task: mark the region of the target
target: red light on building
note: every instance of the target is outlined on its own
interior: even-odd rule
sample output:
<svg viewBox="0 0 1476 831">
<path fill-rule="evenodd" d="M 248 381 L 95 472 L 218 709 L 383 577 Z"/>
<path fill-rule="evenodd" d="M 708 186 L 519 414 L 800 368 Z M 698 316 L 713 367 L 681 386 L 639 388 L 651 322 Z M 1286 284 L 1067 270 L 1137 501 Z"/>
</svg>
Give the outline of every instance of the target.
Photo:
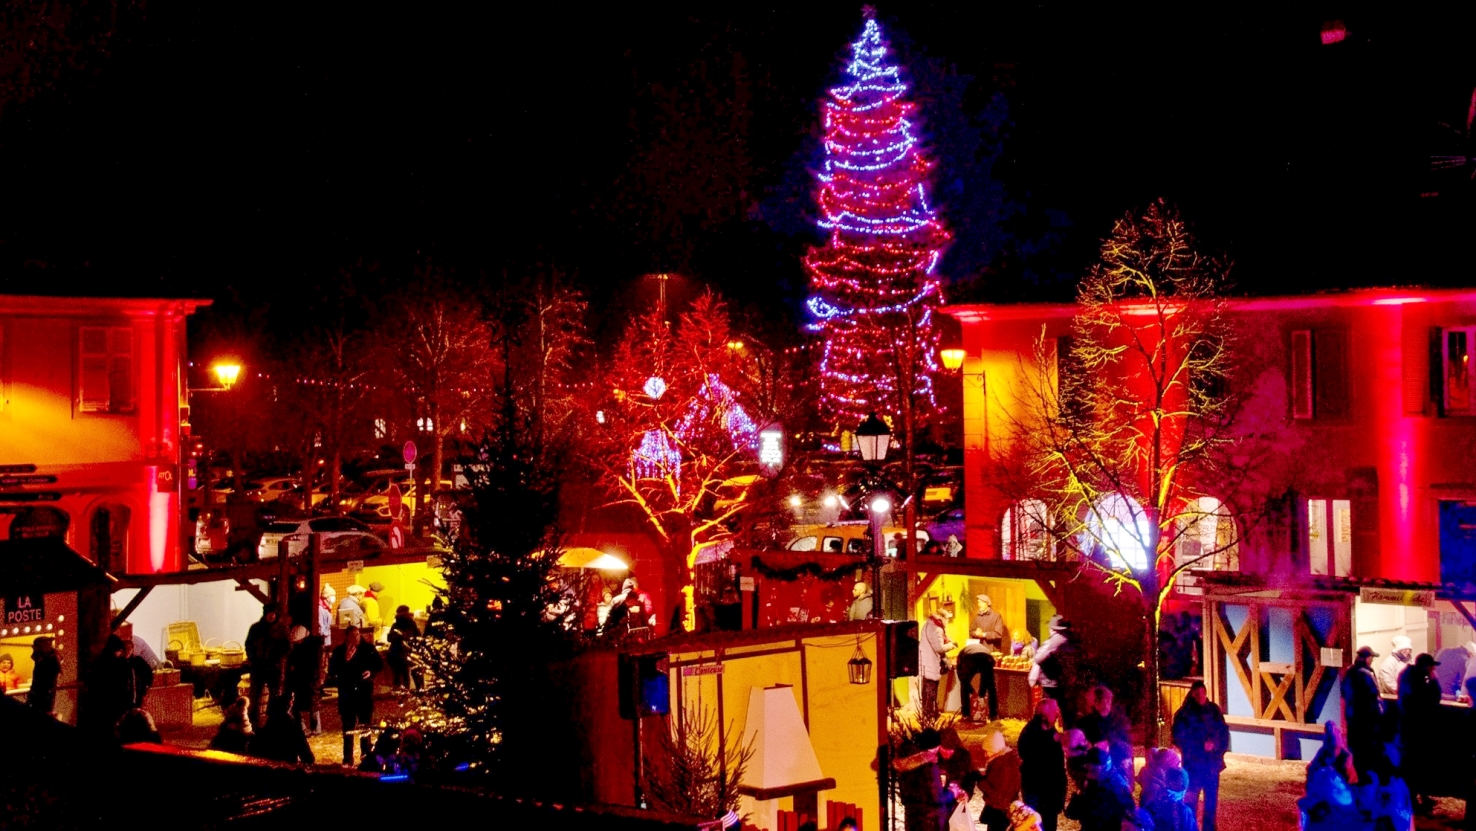
<svg viewBox="0 0 1476 831">
<path fill-rule="evenodd" d="M 1347 37 L 1347 30 L 1343 21 L 1337 20 L 1334 20 L 1325 22 L 1321 31 L 1321 43 L 1324 45 L 1331 45 L 1344 41 Z"/>
</svg>

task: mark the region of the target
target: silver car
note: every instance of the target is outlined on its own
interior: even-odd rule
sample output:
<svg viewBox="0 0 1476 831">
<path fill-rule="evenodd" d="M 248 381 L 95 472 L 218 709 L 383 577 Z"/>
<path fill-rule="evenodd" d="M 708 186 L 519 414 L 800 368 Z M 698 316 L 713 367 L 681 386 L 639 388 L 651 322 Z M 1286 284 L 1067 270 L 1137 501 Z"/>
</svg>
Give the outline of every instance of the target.
<svg viewBox="0 0 1476 831">
<path fill-rule="evenodd" d="M 289 557 L 305 552 L 309 543 L 309 534 L 322 533 L 322 548 L 324 552 L 350 548 L 362 548 L 368 550 L 375 550 L 387 547 L 387 543 L 375 534 L 368 525 L 358 520 L 346 517 L 327 516 L 308 519 L 272 522 L 265 527 L 257 551 L 259 559 L 277 558 L 281 541 L 287 539 Z"/>
</svg>

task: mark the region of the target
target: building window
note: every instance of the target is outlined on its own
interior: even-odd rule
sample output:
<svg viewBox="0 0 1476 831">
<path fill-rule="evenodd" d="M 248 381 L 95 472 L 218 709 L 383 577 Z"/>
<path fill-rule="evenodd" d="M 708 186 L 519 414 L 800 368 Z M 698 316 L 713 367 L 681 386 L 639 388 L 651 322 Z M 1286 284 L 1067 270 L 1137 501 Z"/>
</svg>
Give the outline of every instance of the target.
<svg viewBox="0 0 1476 831">
<path fill-rule="evenodd" d="M 131 511 L 126 505 L 108 504 L 97 509 L 93 514 L 90 531 L 90 551 L 94 562 L 114 575 L 127 572 L 127 545 Z"/>
<path fill-rule="evenodd" d="M 1346 333 L 1340 330 L 1296 330 L 1291 333 L 1289 394 L 1291 414 L 1294 419 L 1341 419 L 1349 416 L 1349 401 Z"/>
<path fill-rule="evenodd" d="M 1449 415 L 1471 415 L 1476 414 L 1472 396 L 1472 350 L 1476 343 L 1476 327 L 1442 328 L 1440 353 L 1442 372 L 1441 390 L 1443 411 Z"/>
<path fill-rule="evenodd" d="M 1221 501 L 1212 497 L 1200 497 L 1192 503 L 1181 518 L 1178 536 L 1175 542 L 1175 557 L 1177 565 L 1196 570 L 1238 571 L 1238 542 L 1233 519 Z"/>
<path fill-rule="evenodd" d="M 1145 572 L 1153 561 L 1151 542 L 1153 538 L 1153 527 L 1145 512 L 1137 501 L 1130 497 L 1118 494 L 1109 494 L 1098 499 L 1091 507 L 1085 523 L 1085 536 L 1083 551 L 1117 569 L 1127 569 L 1138 573 Z"/>
<path fill-rule="evenodd" d="M 133 355 L 132 330 L 127 327 L 80 327 L 79 411 L 84 412 L 125 413 L 133 412 L 135 405 L 133 374 Z"/>
<path fill-rule="evenodd" d="M 1441 582 L 1455 585 L 1468 592 L 1476 583 L 1476 501 L 1464 500 L 1440 500 L 1439 513 Z"/>
<path fill-rule="evenodd" d="M 1310 574 L 1343 577 L 1352 576 L 1352 543 L 1351 502 L 1347 500 L 1309 499 L 1307 503 L 1307 533 Z"/>
<path fill-rule="evenodd" d="M 1002 560 L 1050 560 L 1049 512 L 1045 502 L 1028 498 L 1017 502 L 1006 510 L 1001 526 Z"/>
</svg>

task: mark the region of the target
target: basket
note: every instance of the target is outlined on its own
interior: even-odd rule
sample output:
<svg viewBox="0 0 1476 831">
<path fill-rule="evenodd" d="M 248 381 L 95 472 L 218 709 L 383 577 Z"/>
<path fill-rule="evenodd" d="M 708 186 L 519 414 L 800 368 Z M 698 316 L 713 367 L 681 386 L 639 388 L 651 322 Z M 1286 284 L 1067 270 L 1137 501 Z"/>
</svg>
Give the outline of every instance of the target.
<svg viewBox="0 0 1476 831">
<path fill-rule="evenodd" d="M 224 644 L 219 655 L 222 667 L 239 667 L 245 663 L 246 655 L 245 650 L 238 641 L 229 641 Z"/>
<path fill-rule="evenodd" d="M 193 621 L 181 621 L 168 624 L 165 630 L 165 643 L 171 643 L 177 640 L 180 644 L 180 653 L 192 652 L 198 650 L 201 644 L 197 624 Z"/>
<path fill-rule="evenodd" d="M 189 653 L 187 658 L 188 662 L 191 667 L 201 667 L 205 665 L 207 654 L 202 650 L 197 650 Z M 182 653 L 182 658 L 184 657 L 184 653 Z"/>
<path fill-rule="evenodd" d="M 220 640 L 216 638 L 211 638 L 204 643 L 203 650 L 206 662 L 211 661 L 219 662 L 223 651 L 223 646 L 215 645 Z"/>
<path fill-rule="evenodd" d="M 178 665 L 186 660 L 181 656 L 185 645 L 180 639 L 174 638 L 169 641 L 165 649 L 165 659 Z"/>
</svg>

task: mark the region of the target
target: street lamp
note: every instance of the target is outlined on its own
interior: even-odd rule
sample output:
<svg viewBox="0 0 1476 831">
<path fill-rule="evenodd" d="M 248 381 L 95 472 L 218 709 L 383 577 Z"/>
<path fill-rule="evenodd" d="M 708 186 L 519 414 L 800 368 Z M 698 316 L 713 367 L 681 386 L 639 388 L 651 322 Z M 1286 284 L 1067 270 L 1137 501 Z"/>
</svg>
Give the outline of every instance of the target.
<svg viewBox="0 0 1476 831">
<path fill-rule="evenodd" d="M 885 559 L 884 516 L 889 516 L 892 508 L 890 499 L 881 493 L 873 496 L 867 505 L 870 528 L 873 539 L 872 566 L 873 578 L 873 593 L 872 618 L 881 618 L 882 599 L 880 580 L 881 566 Z M 890 446 L 891 433 L 886 424 L 873 411 L 858 427 L 855 434 L 859 451 L 864 462 L 877 467 L 884 461 Z"/>
<path fill-rule="evenodd" d="M 884 461 L 890 446 L 890 431 L 886 424 L 873 411 L 858 427 L 855 434 L 861 458 L 868 463 L 879 464 Z"/>
<path fill-rule="evenodd" d="M 962 366 L 966 354 L 964 349 L 958 348 L 947 348 L 940 350 L 939 355 L 944 368 L 950 372 L 958 372 Z"/>
</svg>

